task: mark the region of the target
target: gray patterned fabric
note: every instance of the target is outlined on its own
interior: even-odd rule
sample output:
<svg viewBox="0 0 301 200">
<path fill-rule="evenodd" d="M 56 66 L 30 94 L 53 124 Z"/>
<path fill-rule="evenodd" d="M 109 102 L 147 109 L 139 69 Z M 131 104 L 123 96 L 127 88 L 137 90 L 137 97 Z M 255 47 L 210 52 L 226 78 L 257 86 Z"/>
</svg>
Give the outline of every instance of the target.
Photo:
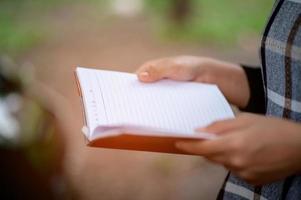
<svg viewBox="0 0 301 200">
<path fill-rule="evenodd" d="M 263 86 L 265 90 L 266 115 L 290 119 L 301 123 L 301 27 L 301 0 L 276 0 L 272 14 L 269 20 L 262 39 L 262 44 L 261 51 Z M 278 199 L 293 200 L 301 199 L 301 175 L 294 175 L 283 180 L 259 187 L 255 187 L 248 184 L 236 176 L 229 174 L 220 193 L 218 199 L 234 200 L 249 199 L 258 199 L 262 200 L 269 199 L 274 200 Z M 255 103 L 264 103 L 263 98 Z M 252 95 L 256 95 L 256 91 L 251 91 Z"/>
</svg>

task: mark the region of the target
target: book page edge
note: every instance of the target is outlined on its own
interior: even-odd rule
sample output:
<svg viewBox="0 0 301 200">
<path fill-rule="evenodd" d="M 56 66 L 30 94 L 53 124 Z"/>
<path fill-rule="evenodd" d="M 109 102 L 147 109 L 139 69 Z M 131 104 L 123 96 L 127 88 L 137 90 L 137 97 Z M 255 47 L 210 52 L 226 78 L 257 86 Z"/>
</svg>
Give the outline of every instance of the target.
<svg viewBox="0 0 301 200">
<path fill-rule="evenodd" d="M 149 137 L 162 137 L 167 138 L 165 137 L 174 138 L 193 139 L 197 139 L 212 140 L 217 138 L 218 137 L 214 134 L 202 132 L 193 134 L 185 134 L 156 130 L 152 130 L 147 128 L 141 127 L 137 128 L 133 128 L 125 126 L 117 126 L 113 127 L 113 126 L 105 131 L 101 131 L 97 130 L 97 128 L 93 131 L 91 136 L 88 141 L 92 141 L 104 138 L 110 137 L 114 137 L 124 135 L 133 135 Z"/>
</svg>

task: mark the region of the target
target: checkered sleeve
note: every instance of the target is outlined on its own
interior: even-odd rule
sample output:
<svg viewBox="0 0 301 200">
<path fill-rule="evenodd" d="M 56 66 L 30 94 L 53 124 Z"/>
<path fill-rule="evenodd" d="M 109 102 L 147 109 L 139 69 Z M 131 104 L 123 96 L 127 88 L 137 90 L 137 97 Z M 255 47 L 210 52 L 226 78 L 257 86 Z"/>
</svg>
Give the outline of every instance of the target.
<svg viewBox="0 0 301 200">
<path fill-rule="evenodd" d="M 246 107 L 240 109 L 241 111 L 248 112 L 263 114 L 265 113 L 266 109 L 265 98 L 265 94 L 263 80 L 261 69 L 261 68 L 252 67 L 244 65 L 241 65 L 245 72 L 247 77 L 250 89 L 250 98 L 248 103 Z"/>
</svg>

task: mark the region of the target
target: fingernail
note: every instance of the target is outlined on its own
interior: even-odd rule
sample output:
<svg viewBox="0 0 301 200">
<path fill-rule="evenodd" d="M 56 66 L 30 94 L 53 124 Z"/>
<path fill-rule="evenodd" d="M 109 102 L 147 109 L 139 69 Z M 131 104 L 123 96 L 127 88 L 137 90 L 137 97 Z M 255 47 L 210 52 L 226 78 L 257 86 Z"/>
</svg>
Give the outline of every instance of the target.
<svg viewBox="0 0 301 200">
<path fill-rule="evenodd" d="M 147 72 L 142 72 L 138 75 L 142 78 L 148 78 L 149 77 L 149 73 Z"/>
</svg>

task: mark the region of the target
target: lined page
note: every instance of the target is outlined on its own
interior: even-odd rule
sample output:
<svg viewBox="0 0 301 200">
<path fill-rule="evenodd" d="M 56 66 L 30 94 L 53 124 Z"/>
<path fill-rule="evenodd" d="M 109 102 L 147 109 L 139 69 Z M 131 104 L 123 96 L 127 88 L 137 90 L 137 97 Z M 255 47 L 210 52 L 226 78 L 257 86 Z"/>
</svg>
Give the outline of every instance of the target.
<svg viewBox="0 0 301 200">
<path fill-rule="evenodd" d="M 217 87 L 218 86 L 191 82 L 180 82 L 169 80 L 164 80 L 154 83 L 143 83 L 139 82 L 135 74 L 81 68 L 77 68 L 77 72 L 80 80 L 85 98 L 89 124 L 93 129 L 97 126 L 116 126 L 124 125 L 146 127 L 171 132 L 187 134 L 194 134 L 195 128 L 207 125 L 212 122 L 218 120 L 233 117 L 233 113 L 229 105 Z"/>
<path fill-rule="evenodd" d="M 98 83 L 96 75 L 94 70 L 87 69 L 81 68 L 77 68 L 76 71 L 80 84 L 83 102 L 85 109 L 84 108 L 86 120 L 88 130 L 85 131 L 86 136 L 90 139 L 91 134 L 96 127 L 100 124 L 104 124 L 108 123 L 106 115 L 105 110 L 104 102 L 102 96 L 101 88 Z"/>
</svg>

